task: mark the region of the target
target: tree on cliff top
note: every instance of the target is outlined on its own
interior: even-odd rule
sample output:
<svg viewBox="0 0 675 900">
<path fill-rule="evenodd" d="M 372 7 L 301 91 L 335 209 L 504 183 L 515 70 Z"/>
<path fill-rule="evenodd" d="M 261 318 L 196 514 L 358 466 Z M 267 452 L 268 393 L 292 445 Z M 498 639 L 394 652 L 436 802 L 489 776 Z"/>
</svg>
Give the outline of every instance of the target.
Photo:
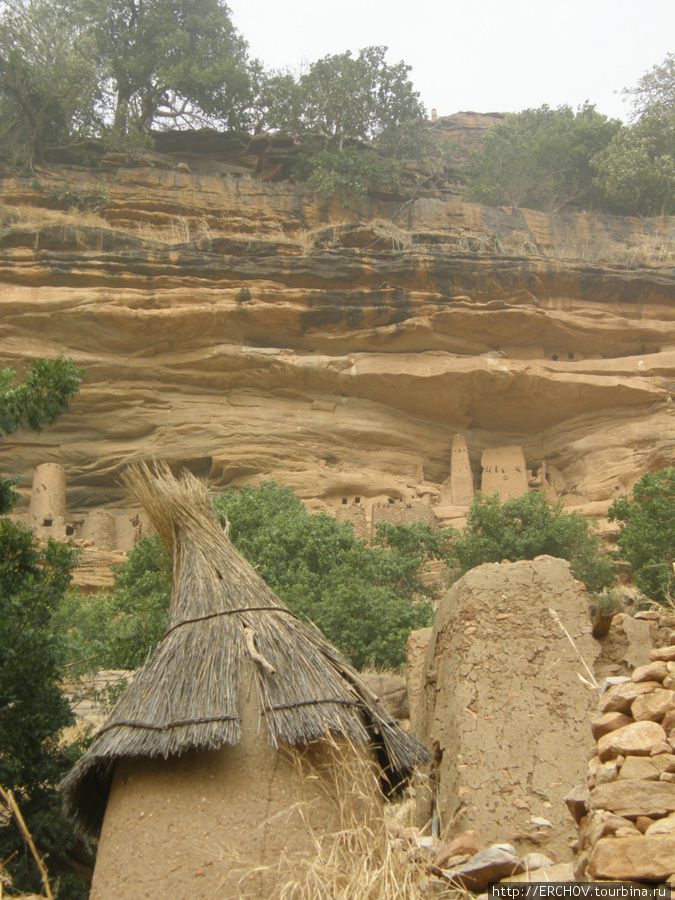
<svg viewBox="0 0 675 900">
<path fill-rule="evenodd" d="M 101 75 L 93 40 L 80 25 L 71 5 L 57 0 L 4 0 L 0 7 L 0 153 L 14 164 L 31 167 L 33 161 L 40 159 L 48 148 L 71 145 L 94 130 L 96 121 L 95 105 L 100 95 L 99 84 Z"/>
<path fill-rule="evenodd" d="M 623 90 L 623 95 L 631 97 L 634 113 L 632 126 L 621 130 L 605 150 L 595 161 L 598 185 L 602 188 L 607 203 L 614 212 L 645 215 L 673 214 L 675 210 L 675 54 L 670 53 L 663 62 L 644 74 L 635 87 Z"/>
<path fill-rule="evenodd" d="M 309 142 L 296 167 L 296 173 L 312 187 L 325 192 L 343 191 L 351 195 L 365 193 L 369 184 L 396 184 L 404 160 L 419 157 L 428 146 L 429 138 L 423 122 L 424 108 L 409 77 L 411 67 L 402 62 L 390 65 L 386 60 L 387 47 L 371 46 L 363 49 L 354 57 L 351 52 L 326 56 L 316 61 L 297 78 L 288 72 L 269 73 L 262 77 L 259 91 L 260 125 L 306 136 Z"/>
<path fill-rule="evenodd" d="M 247 44 L 232 24 L 229 7 L 220 0 L 76 0 L 83 18 L 94 37 L 109 78 L 114 112 L 114 134 L 123 135 L 131 128 L 145 133 L 154 125 L 162 128 L 191 127 L 216 122 L 228 128 L 241 127 L 245 122 L 245 111 L 252 102 L 252 86 L 247 61 Z"/>
<path fill-rule="evenodd" d="M 485 137 L 481 150 L 472 155 L 468 163 L 469 179 L 467 193 L 469 199 L 493 205 L 522 206 L 554 212 L 567 204 L 588 205 L 593 201 L 595 170 L 590 162 L 594 156 L 605 148 L 620 128 L 620 123 L 597 112 L 592 105 L 586 104 L 575 112 L 568 105 L 553 109 L 545 105 L 537 109 L 528 109 L 507 116 L 505 121 L 492 127 Z"/>
</svg>

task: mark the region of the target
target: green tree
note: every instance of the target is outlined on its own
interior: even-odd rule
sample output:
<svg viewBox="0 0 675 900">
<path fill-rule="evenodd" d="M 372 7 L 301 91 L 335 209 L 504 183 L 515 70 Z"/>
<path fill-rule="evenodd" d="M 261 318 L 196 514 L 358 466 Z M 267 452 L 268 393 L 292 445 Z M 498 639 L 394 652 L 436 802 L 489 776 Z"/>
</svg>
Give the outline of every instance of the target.
<svg viewBox="0 0 675 900">
<path fill-rule="evenodd" d="M 423 123 L 424 109 L 409 77 L 410 67 L 402 62 L 391 65 L 386 62 L 386 46 L 369 46 L 354 56 L 349 52 L 327 56 L 314 62 L 305 73 L 296 78 L 289 72 L 271 73 L 261 79 L 259 96 L 260 118 L 259 125 L 310 137 L 295 172 L 314 189 L 332 193 L 339 191 L 348 196 L 365 194 L 370 184 L 397 185 L 404 159 L 420 157 L 430 146 L 429 134 Z"/>
<path fill-rule="evenodd" d="M 247 63 L 247 44 L 232 24 L 229 7 L 221 0 L 77 0 L 77 4 L 95 39 L 108 76 L 114 119 L 113 133 L 120 137 L 131 131 L 148 132 L 153 125 L 170 128 L 218 123 L 227 127 L 237 127 L 246 122 L 246 111 L 253 99 L 251 78 Z"/>
<path fill-rule="evenodd" d="M 39 359 L 34 361 L 28 369 L 22 382 L 15 384 L 16 371 L 8 367 L 0 370 L 0 436 L 11 434 L 20 429 L 39 431 L 43 425 L 53 424 L 66 409 L 79 388 L 81 381 L 81 371 L 74 366 L 70 360 L 60 357 L 53 360 Z M 16 479 L 0 480 L 0 513 L 7 513 L 18 497 L 13 490 Z"/>
<path fill-rule="evenodd" d="M 661 65 L 656 66 L 642 76 L 635 87 L 624 90 L 624 95 L 633 99 L 633 126 L 621 129 L 603 152 L 593 161 L 597 172 L 596 184 L 602 191 L 609 209 L 621 213 L 648 215 L 674 214 L 675 210 L 675 54 L 669 54 Z"/>
<path fill-rule="evenodd" d="M 96 124 L 96 102 L 99 97 L 100 69 L 93 40 L 78 24 L 71 5 L 60 0 L 4 0 L 0 8 L 0 154 L 14 164 L 31 167 L 34 161 L 39 161 L 49 149 L 71 146 L 91 133 Z"/>
<path fill-rule="evenodd" d="M 52 631 L 52 618 L 64 596 L 76 558 L 70 546 L 52 541 L 40 548 L 31 530 L 0 517 L 0 784 L 16 793 L 26 822 L 42 855 L 46 853 L 57 868 L 76 843 L 71 826 L 63 816 L 55 785 L 71 766 L 78 747 L 61 747 L 60 732 L 73 721 L 72 713 L 58 685 L 59 665 L 63 660 L 62 642 Z M 22 427 L 38 431 L 43 424 L 53 424 L 80 386 L 80 372 L 66 359 L 34 361 L 21 384 L 13 384 L 15 373 L 10 368 L 0 371 L 0 434 L 9 434 Z M 0 859 L 11 859 L 9 866 L 16 887 L 40 890 L 40 878 L 19 832 L 11 821 L 0 824 Z M 3 512 L 9 511 L 13 502 L 12 479 L 0 482 L 0 500 Z M 61 897 L 82 896 L 81 890 L 72 883 L 62 885 Z"/>
<path fill-rule="evenodd" d="M 398 666 L 404 662 L 405 641 L 410 630 L 428 623 L 431 615 L 426 592 L 418 577 L 419 568 L 426 559 L 442 552 L 443 536 L 431 534 L 428 526 L 415 526 L 412 533 L 422 539 L 404 539 L 405 526 L 392 526 L 378 533 L 377 544 L 372 547 L 355 538 L 351 526 L 337 521 L 325 513 L 311 515 L 289 489 L 266 481 L 258 489 L 244 488 L 237 494 L 228 491 L 213 500 L 216 512 L 229 522 L 230 537 L 241 552 L 258 567 L 259 573 L 293 611 L 310 619 L 359 667 L 372 662 L 386 666 Z"/>
<path fill-rule="evenodd" d="M 505 205 L 554 211 L 568 204 L 583 206 L 593 203 L 595 170 L 591 160 L 607 146 L 621 126 L 618 121 L 609 119 L 596 111 L 594 105 L 586 104 L 575 112 L 567 105 L 554 110 L 546 105 L 508 115 L 503 122 L 492 127 L 485 137 L 481 150 L 471 155 L 467 165 L 468 173 L 467 198 L 492 205 Z"/>
<path fill-rule="evenodd" d="M 619 521 L 620 533 L 617 540 L 622 555 L 630 564 L 636 584 L 649 598 L 661 603 L 672 604 L 675 579 L 673 567 L 675 560 L 675 467 L 668 467 L 657 472 L 645 474 L 639 478 L 633 488 L 631 497 L 621 497 L 614 501 L 610 507 L 608 515 L 610 521 Z"/>
<path fill-rule="evenodd" d="M 59 871 L 77 843 L 72 827 L 61 812 L 61 799 L 55 786 L 71 767 L 79 751 L 78 745 L 62 746 L 60 739 L 62 729 L 75 721 L 70 708 L 58 685 L 60 664 L 63 660 L 61 641 L 52 631 L 51 620 L 65 593 L 76 558 L 74 550 L 67 545 L 50 540 L 46 547 L 39 547 L 31 530 L 2 518 L 0 522 L 0 784 L 14 792 L 25 820 L 41 855 L 46 855 L 51 874 Z M 41 881 L 30 854 L 14 821 L 0 823 L 0 859 L 11 859 L 7 866 L 17 889 L 41 891 Z M 85 896 L 74 880 L 65 879 L 59 897 Z"/>
<path fill-rule="evenodd" d="M 489 562 L 528 560 L 543 554 L 570 560 L 572 573 L 584 583 L 589 591 L 597 592 L 613 580 L 613 565 L 610 559 L 600 555 L 598 538 L 590 532 L 588 521 L 577 513 L 564 512 L 561 501 L 551 504 L 541 492 L 531 491 L 521 497 L 500 501 L 498 494 L 487 496 L 477 493 L 468 512 L 466 529 L 453 541 L 449 554 L 449 563 L 456 578 L 478 565 Z"/>
<path fill-rule="evenodd" d="M 53 625 L 55 632 L 63 636 L 71 667 L 76 674 L 102 668 L 136 669 L 140 667 L 165 631 L 171 591 L 171 562 L 158 535 L 144 536 L 131 550 L 125 563 L 115 567 L 113 591 L 102 591 L 96 594 L 83 594 L 71 590 L 54 617 Z"/>
</svg>

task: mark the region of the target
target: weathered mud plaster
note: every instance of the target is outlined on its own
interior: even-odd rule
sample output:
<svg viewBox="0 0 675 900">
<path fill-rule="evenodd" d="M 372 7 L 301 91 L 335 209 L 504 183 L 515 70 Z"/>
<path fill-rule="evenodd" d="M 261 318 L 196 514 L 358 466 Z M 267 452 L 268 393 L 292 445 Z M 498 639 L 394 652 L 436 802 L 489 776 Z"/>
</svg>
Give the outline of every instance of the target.
<svg viewBox="0 0 675 900">
<path fill-rule="evenodd" d="M 471 571 L 448 590 L 438 609 L 423 671 L 420 706 L 415 723 L 415 735 L 435 750 L 435 759 L 428 786 L 418 789 L 418 825 L 437 820 L 441 832 L 448 836 L 470 827 L 477 830 L 486 843 L 509 841 L 523 854 L 539 847 L 558 862 L 573 858 L 567 842 L 576 836 L 576 827 L 563 802 L 564 795 L 585 779 L 587 761 L 594 749 L 590 723 L 596 711 L 597 693 L 582 684 L 577 674 L 589 677 L 579 657 L 550 609 L 554 609 L 591 671 L 600 647 L 591 634 L 588 596 L 571 575 L 567 561 L 547 557 L 534 561 L 483 565 Z"/>
</svg>

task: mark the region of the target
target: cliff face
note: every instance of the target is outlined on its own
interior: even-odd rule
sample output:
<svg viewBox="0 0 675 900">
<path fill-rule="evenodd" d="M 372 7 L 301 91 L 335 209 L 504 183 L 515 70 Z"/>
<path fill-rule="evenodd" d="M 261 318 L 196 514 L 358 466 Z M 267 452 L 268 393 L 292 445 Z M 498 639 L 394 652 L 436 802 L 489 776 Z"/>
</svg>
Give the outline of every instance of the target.
<svg viewBox="0 0 675 900">
<path fill-rule="evenodd" d="M 675 220 L 611 219 L 486 209 L 434 192 L 408 203 L 398 200 L 365 201 L 346 209 L 290 183 L 264 183 L 233 164 L 194 155 L 177 168 L 177 157 L 154 155 L 151 165 L 93 169 L 53 167 L 30 179 L 0 179 L 1 364 L 20 368 L 31 358 L 65 353 L 85 370 L 81 393 L 57 425 L 38 435 L 25 433 L 2 439 L 0 471 L 19 475 L 26 489 L 35 465 L 55 461 L 66 467 L 69 509 L 122 505 L 118 474 L 128 461 L 153 457 L 186 463 L 218 488 L 272 478 L 290 486 L 313 506 L 370 508 L 373 502 L 438 503 L 440 521 L 453 521 L 460 513 L 447 488 L 453 436 L 464 435 L 477 488 L 484 449 L 522 446 L 530 480 L 544 463 L 539 482 L 597 517 L 645 471 L 673 462 L 673 421 L 670 394 L 675 388 Z M 101 215 L 46 210 L 69 202 L 85 206 L 98 196 L 105 205 Z"/>
</svg>

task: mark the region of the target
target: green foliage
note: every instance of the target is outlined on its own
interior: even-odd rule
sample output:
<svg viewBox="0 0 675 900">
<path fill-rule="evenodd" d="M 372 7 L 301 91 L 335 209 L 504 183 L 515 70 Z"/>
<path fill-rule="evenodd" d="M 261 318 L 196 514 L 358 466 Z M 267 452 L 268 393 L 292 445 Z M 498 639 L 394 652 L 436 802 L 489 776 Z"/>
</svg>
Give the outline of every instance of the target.
<svg viewBox="0 0 675 900">
<path fill-rule="evenodd" d="M 60 0 L 5 0 L 0 7 L 0 154 L 14 164 L 31 166 L 34 159 L 39 160 L 49 148 L 66 146 L 91 133 L 96 123 L 95 107 L 100 95 L 100 73 L 93 40 L 81 27 L 71 5 Z"/>
<path fill-rule="evenodd" d="M 587 205 L 593 203 L 595 170 L 592 164 L 593 157 L 605 148 L 620 128 L 620 123 L 598 113 L 592 105 L 586 104 L 575 112 L 567 105 L 552 110 L 547 105 L 508 115 L 503 123 L 495 125 L 486 136 L 481 150 L 472 155 L 468 163 L 469 177 L 467 195 L 472 200 L 494 205 L 524 206 L 553 212 L 566 204 Z"/>
<path fill-rule="evenodd" d="M 81 371 L 74 366 L 71 361 L 62 357 L 52 360 L 42 359 L 34 360 L 27 371 L 23 381 L 18 384 L 12 384 L 16 374 L 12 368 L 0 369 L 0 434 L 8 435 L 20 429 L 39 431 L 44 424 L 52 424 L 67 408 L 71 399 L 78 392 L 81 381 Z"/>
<path fill-rule="evenodd" d="M 228 128 L 244 125 L 245 111 L 252 101 L 252 84 L 247 62 L 247 44 L 232 25 L 229 9 L 222 0 L 183 0 L 178 4 L 169 0 L 78 0 L 77 5 L 95 41 L 109 80 L 109 100 L 114 116 L 114 134 L 121 138 L 133 131 L 146 132 L 154 125 L 170 128 L 218 123 Z"/>
<path fill-rule="evenodd" d="M 397 159 L 383 159 L 371 148 L 360 146 L 350 146 L 343 149 L 321 146 L 301 152 L 293 172 L 312 189 L 322 193 L 342 195 L 345 205 L 354 197 L 365 196 L 370 188 L 379 187 L 398 188 L 401 179 L 402 165 Z"/>
<path fill-rule="evenodd" d="M 70 401 L 79 389 L 82 373 L 67 359 L 60 357 L 54 360 L 38 359 L 30 365 L 22 382 L 14 385 L 15 371 L 10 367 L 0 370 L 0 436 L 11 434 L 20 429 L 40 430 L 42 425 L 51 424 L 67 409 Z M 19 497 L 13 489 L 17 479 L 0 479 L 0 513 L 7 513 Z"/>
<path fill-rule="evenodd" d="M 50 191 L 48 195 L 51 202 L 59 209 L 75 209 L 79 211 L 88 211 L 95 212 L 106 206 L 110 202 L 106 186 L 102 184 L 97 185 L 95 189 L 88 191 L 79 191 L 71 187 L 67 182 L 63 182 L 61 186 Z"/>
<path fill-rule="evenodd" d="M 643 75 L 635 87 L 624 90 L 624 94 L 632 97 L 632 103 L 636 117 L 640 119 L 649 118 L 671 128 L 675 127 L 675 53 L 669 53 L 661 64 L 655 66 Z"/>
<path fill-rule="evenodd" d="M 404 662 L 405 640 L 411 629 L 429 624 L 431 612 L 418 576 L 419 566 L 431 555 L 441 554 L 443 534 L 434 535 L 427 526 L 391 526 L 378 532 L 378 545 L 371 547 L 354 537 L 349 523 L 340 523 L 326 514 L 310 515 L 291 490 L 266 481 L 258 489 L 244 488 L 237 495 L 231 491 L 214 498 L 214 508 L 223 521 L 228 518 L 231 538 L 240 551 L 258 568 L 259 573 L 293 611 L 312 620 L 359 668 L 370 662 L 385 666 L 399 666 Z"/>
<path fill-rule="evenodd" d="M 424 110 L 409 78 L 410 67 L 401 62 L 391 65 L 386 62 L 387 47 L 371 46 L 361 50 L 355 58 L 350 52 L 328 56 L 316 61 L 296 79 L 288 72 L 270 74 L 263 79 L 261 86 L 261 99 L 264 106 L 263 121 L 269 127 L 291 131 L 297 134 L 314 133 L 343 149 L 345 140 L 371 141 L 387 130 L 418 120 L 424 115 Z"/>
<path fill-rule="evenodd" d="M 478 493 L 469 510 L 466 527 L 458 538 L 453 541 L 449 556 L 449 562 L 456 577 L 481 564 L 490 562 L 527 560 L 545 554 L 570 560 L 572 573 L 584 583 L 589 591 L 596 592 L 611 582 L 613 577 L 613 566 L 611 560 L 600 555 L 597 537 L 590 532 L 588 521 L 578 514 L 564 512 L 561 501 L 551 504 L 541 492 L 531 491 L 521 497 L 500 502 L 498 494 L 489 497 Z"/>
<path fill-rule="evenodd" d="M 170 600 L 170 561 L 158 535 L 152 535 L 141 539 L 130 552 L 126 563 L 117 567 L 112 593 L 104 591 L 94 595 L 69 592 L 54 618 L 53 629 L 63 636 L 74 673 L 105 668 L 135 669 L 141 666 L 164 632 Z"/>
<path fill-rule="evenodd" d="M 295 174 L 316 190 L 328 193 L 341 193 L 346 199 L 365 194 L 370 186 L 398 186 L 404 159 L 419 158 L 428 147 L 430 138 L 424 124 L 419 121 L 424 116 L 424 110 L 409 78 L 410 67 L 401 62 L 391 65 L 386 62 L 386 46 L 373 46 L 362 49 L 356 57 L 349 52 L 327 56 L 315 62 L 296 79 L 290 72 L 278 72 L 260 76 L 258 101 L 261 125 L 302 135 L 316 136 L 317 140 L 308 144 L 296 165 Z"/>
<path fill-rule="evenodd" d="M 645 121 L 622 130 L 604 151 L 595 158 L 594 163 L 597 173 L 596 183 L 602 191 L 606 206 L 614 212 L 644 215 L 663 215 L 675 213 L 675 131 L 665 132 L 653 128 L 653 123 Z"/>
<path fill-rule="evenodd" d="M 622 129 L 606 149 L 595 161 L 597 172 L 597 183 L 601 188 L 611 209 L 620 213 L 648 215 L 675 214 L 675 54 L 670 53 L 662 64 L 645 73 L 635 87 L 624 91 L 626 95 L 632 97 L 635 119 L 632 127 Z"/>
<path fill-rule="evenodd" d="M 645 473 L 634 485 L 631 498 L 621 497 L 614 501 L 610 507 L 608 515 L 610 521 L 619 521 L 621 530 L 617 540 L 623 557 L 630 563 L 636 585 L 650 598 L 661 603 L 672 603 L 675 580 L 672 564 L 675 560 L 675 467 L 669 467 L 654 473 Z"/>
<path fill-rule="evenodd" d="M 42 855 L 47 853 L 52 860 L 60 860 L 74 841 L 72 828 L 61 812 L 61 800 L 54 786 L 73 764 L 78 751 L 77 746 L 62 747 L 59 740 L 61 729 L 73 723 L 73 715 L 57 683 L 62 655 L 61 641 L 52 631 L 51 622 L 68 586 L 72 567 L 76 564 L 75 553 L 68 545 L 51 541 L 42 549 L 30 530 L 0 518 L 0 784 L 15 792 L 25 820 Z M 0 827 L 0 859 L 6 859 L 16 852 L 8 867 L 17 888 L 40 891 L 40 880 L 30 854 L 13 822 L 1 822 Z"/>
</svg>

